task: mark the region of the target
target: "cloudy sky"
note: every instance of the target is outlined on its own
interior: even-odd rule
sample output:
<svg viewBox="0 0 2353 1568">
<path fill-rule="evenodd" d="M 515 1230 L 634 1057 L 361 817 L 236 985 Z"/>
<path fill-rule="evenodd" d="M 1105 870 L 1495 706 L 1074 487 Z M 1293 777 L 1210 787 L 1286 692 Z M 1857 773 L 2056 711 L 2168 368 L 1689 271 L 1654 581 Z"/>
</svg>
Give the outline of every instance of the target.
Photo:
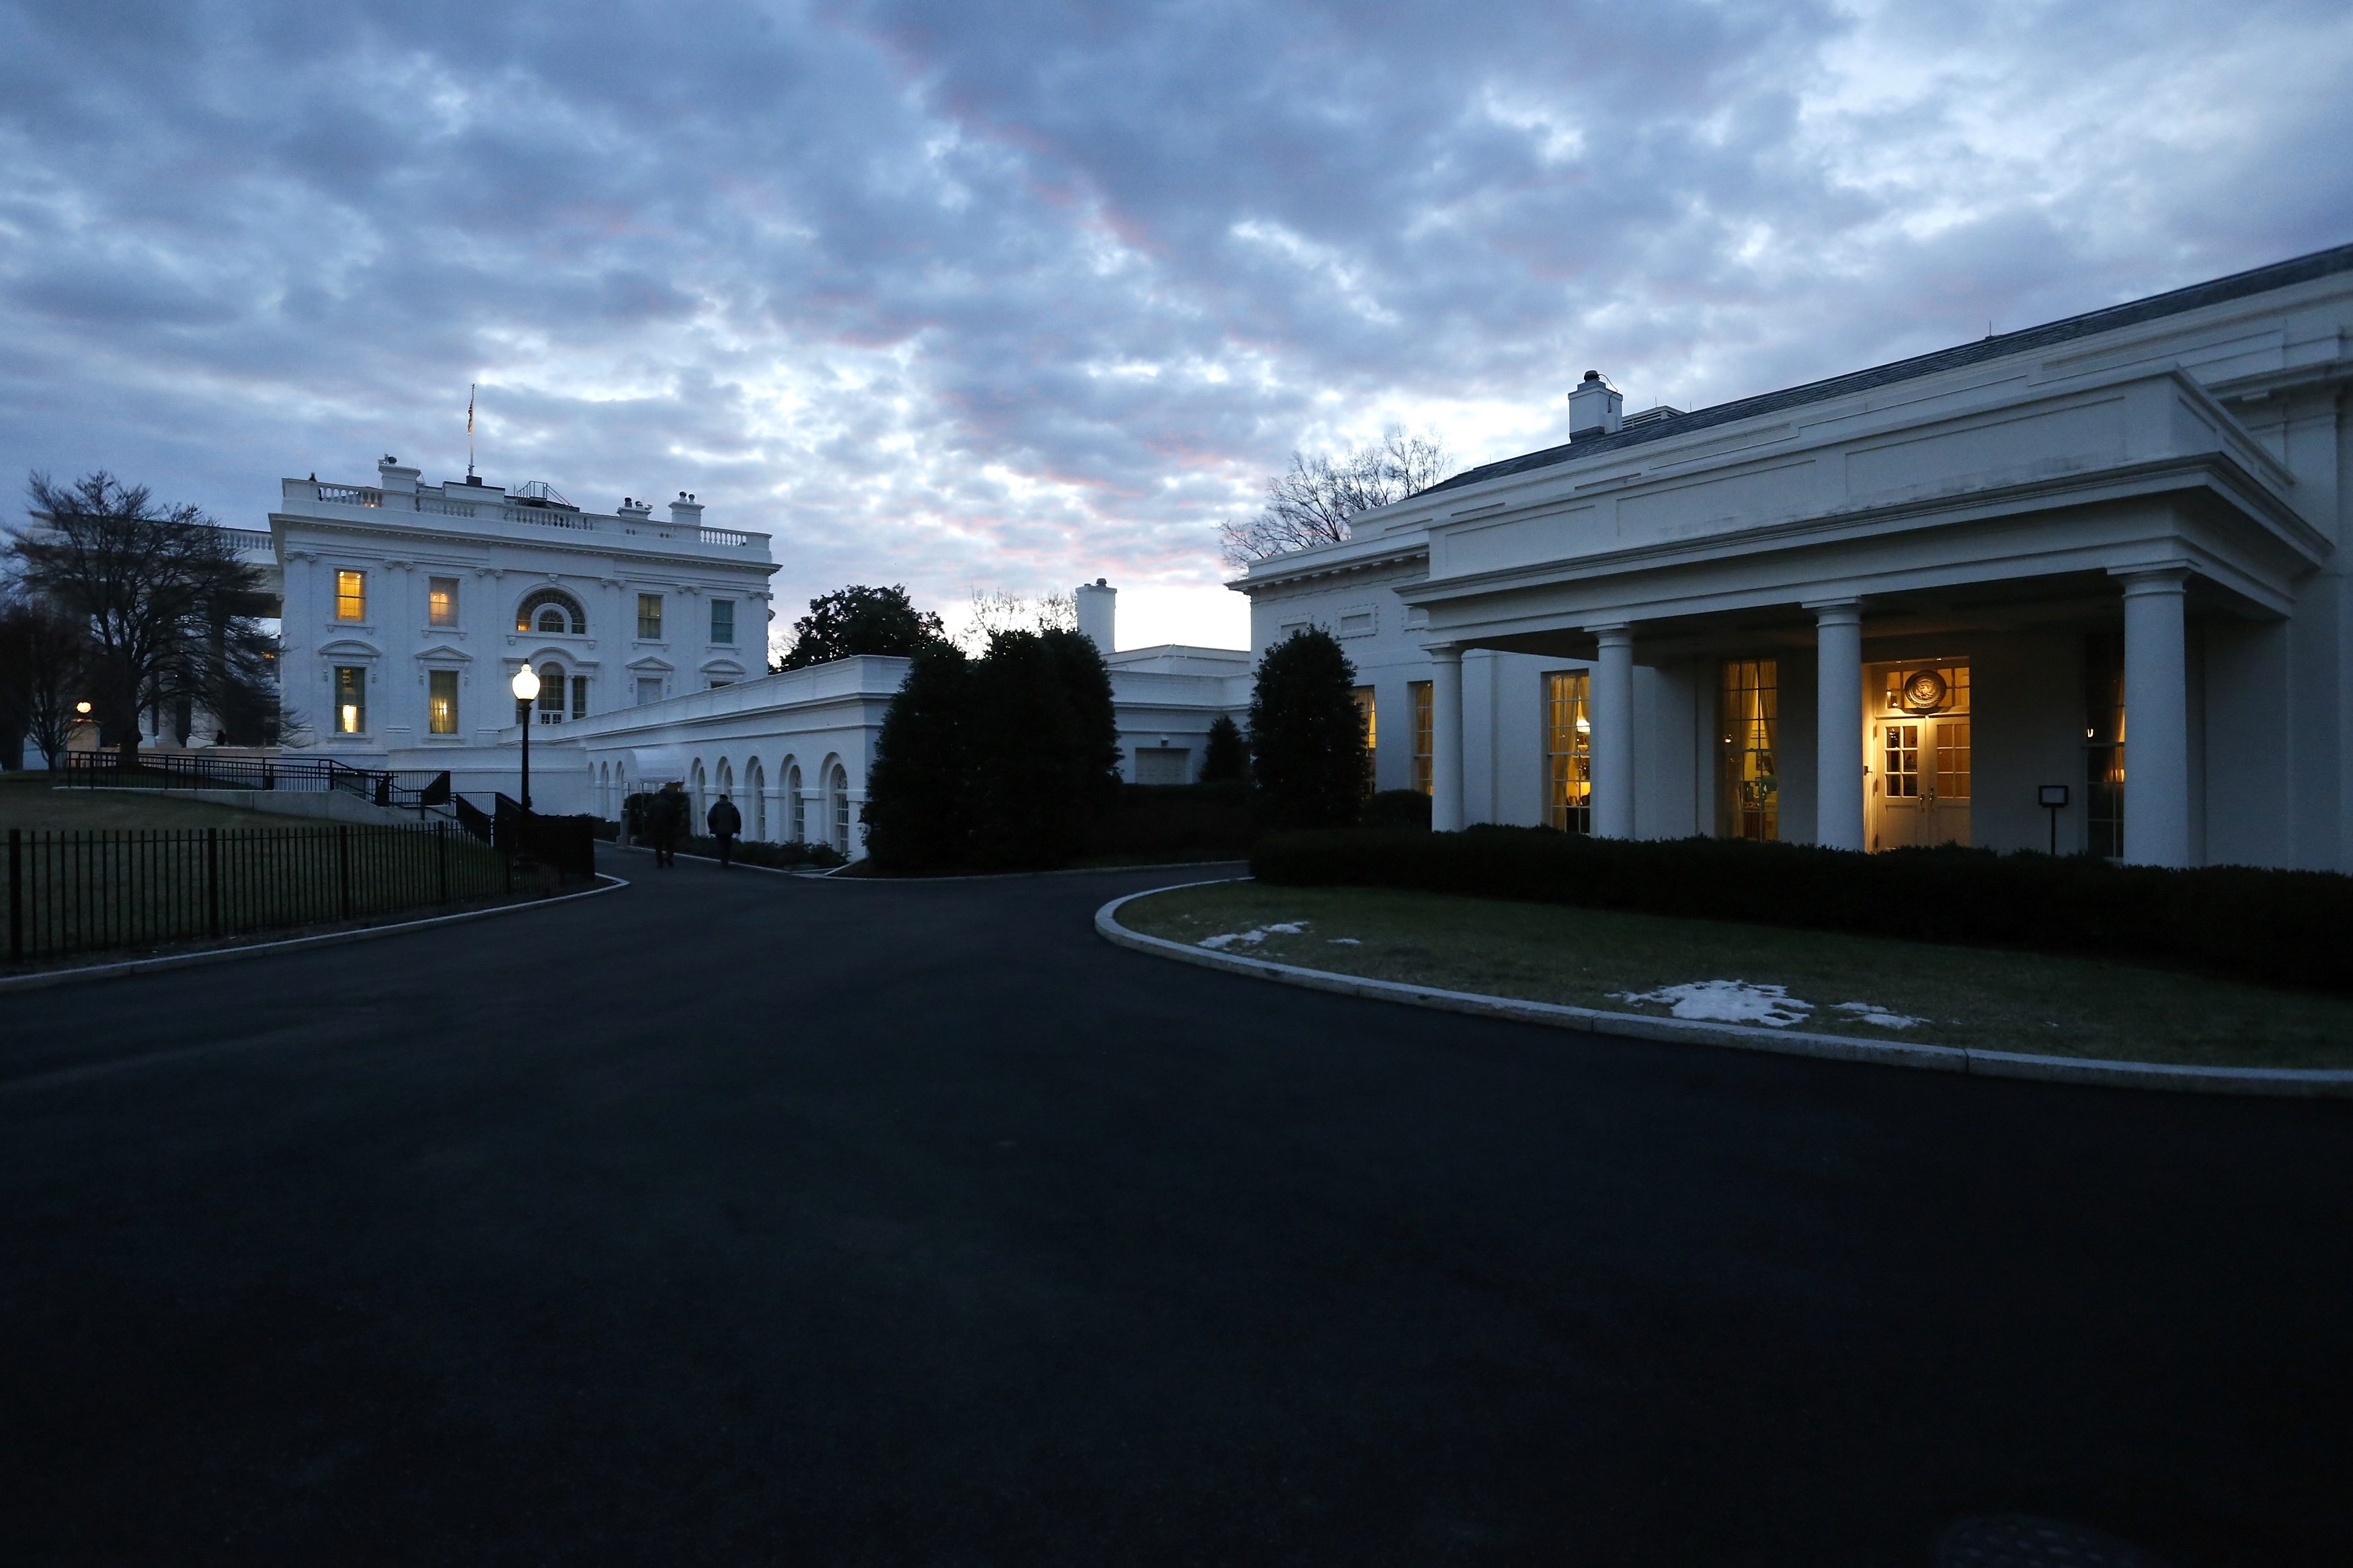
<svg viewBox="0 0 2353 1568">
<path fill-rule="evenodd" d="M 1124 587 L 1122 641 L 1247 641 L 1240 599 L 1219 588 L 1216 523 L 1244 511 L 1289 452 L 1356 442 L 1394 423 L 1438 431 L 1464 467 L 1565 438 L 1565 392 L 1586 367 L 1605 369 L 1636 407 L 1703 405 L 2050 319 L 2353 238 L 2353 7 L 2333 3 L 1846 4 L 1493 0 L 1477 6 L 1252 0 L 1041 4 L 504 4 L 448 0 L 56 0 L 0 11 L 0 475 L 109 468 L 239 523 L 259 524 L 283 474 L 366 480 L 382 452 L 461 476 L 467 384 L 480 382 L 481 470 L 496 483 L 543 479 L 586 506 L 694 489 L 714 522 L 776 535 L 780 609 L 841 583 L 905 581 L 923 602 L 953 610 L 976 587 L 1031 594 L 1104 574 Z"/>
</svg>

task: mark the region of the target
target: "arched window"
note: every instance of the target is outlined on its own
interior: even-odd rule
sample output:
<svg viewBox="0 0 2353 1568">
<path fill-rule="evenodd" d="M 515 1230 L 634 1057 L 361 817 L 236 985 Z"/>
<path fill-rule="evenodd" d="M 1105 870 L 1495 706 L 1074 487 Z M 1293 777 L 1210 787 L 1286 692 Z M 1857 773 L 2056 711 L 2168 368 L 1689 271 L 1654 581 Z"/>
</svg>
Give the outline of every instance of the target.
<svg viewBox="0 0 2353 1568">
<path fill-rule="evenodd" d="M 784 789 L 790 842 L 806 842 L 806 816 L 801 771 L 798 766 L 787 763 L 784 775 Z"/>
<path fill-rule="evenodd" d="M 751 837 L 755 840 L 766 841 L 767 828 L 764 771 L 756 758 L 747 761 L 744 776 L 744 788 L 750 802 Z"/>
<path fill-rule="evenodd" d="M 698 758 L 691 764 L 690 789 L 692 804 L 693 824 L 700 826 L 707 811 L 705 769 Z M 696 831 L 691 825 L 689 832 Z"/>
<path fill-rule="evenodd" d="M 524 596 L 517 611 L 516 630 L 572 635 L 583 635 L 587 630 L 585 611 L 577 599 L 563 590 L 545 586 Z"/>
<path fill-rule="evenodd" d="M 733 793 L 733 776 L 732 767 L 726 759 L 722 758 L 716 765 L 714 796 L 732 796 Z"/>
<path fill-rule="evenodd" d="M 830 798 L 832 820 L 832 846 L 837 852 L 846 856 L 849 847 L 849 805 L 846 770 L 837 763 L 832 769 L 828 783 L 828 789 Z"/>
</svg>

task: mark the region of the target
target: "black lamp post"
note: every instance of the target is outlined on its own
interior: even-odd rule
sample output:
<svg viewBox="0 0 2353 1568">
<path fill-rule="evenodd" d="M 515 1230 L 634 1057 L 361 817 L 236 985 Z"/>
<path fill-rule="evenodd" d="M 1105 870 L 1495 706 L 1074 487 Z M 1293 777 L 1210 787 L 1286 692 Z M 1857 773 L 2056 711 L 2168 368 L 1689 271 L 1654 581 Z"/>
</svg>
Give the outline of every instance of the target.
<svg viewBox="0 0 2353 1568">
<path fill-rule="evenodd" d="M 530 665 L 526 663 L 517 670 L 512 683 L 512 693 L 524 706 L 522 715 L 521 806 L 526 814 L 532 809 L 529 784 L 529 742 L 531 731 L 535 720 L 534 703 L 541 691 L 541 680 Z"/>
</svg>

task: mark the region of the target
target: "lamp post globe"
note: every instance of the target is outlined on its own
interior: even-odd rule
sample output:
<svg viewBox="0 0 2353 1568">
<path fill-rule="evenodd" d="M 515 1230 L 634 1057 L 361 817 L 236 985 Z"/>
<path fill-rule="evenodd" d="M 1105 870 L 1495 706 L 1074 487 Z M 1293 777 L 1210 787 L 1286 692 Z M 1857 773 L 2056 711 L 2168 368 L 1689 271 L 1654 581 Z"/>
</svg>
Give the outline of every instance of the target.
<svg viewBox="0 0 2353 1568">
<path fill-rule="evenodd" d="M 525 705 L 521 713 L 522 731 L 521 807 L 526 814 L 532 809 L 529 784 L 529 744 L 531 730 L 535 719 L 533 705 L 543 688 L 539 678 L 529 663 L 519 667 L 512 681 L 512 690 L 519 701 Z"/>
</svg>

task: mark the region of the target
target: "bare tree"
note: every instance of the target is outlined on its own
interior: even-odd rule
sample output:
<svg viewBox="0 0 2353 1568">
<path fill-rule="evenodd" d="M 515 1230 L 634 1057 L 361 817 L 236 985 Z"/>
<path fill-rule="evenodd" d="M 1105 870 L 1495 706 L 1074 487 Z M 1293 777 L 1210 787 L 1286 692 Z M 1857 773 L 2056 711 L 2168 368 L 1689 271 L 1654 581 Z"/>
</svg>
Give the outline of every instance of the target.
<svg viewBox="0 0 2353 1568">
<path fill-rule="evenodd" d="M 90 646 L 86 675 L 103 743 L 119 747 L 127 762 L 137 752 L 141 709 L 188 698 L 231 724 L 253 722 L 274 704 L 275 641 L 257 624 L 265 588 L 259 573 L 238 559 L 227 534 L 195 506 L 158 507 L 144 486 L 125 487 L 100 470 L 63 488 L 37 472 L 27 480 L 34 527 L 16 531 L 9 547 L 24 586 L 86 626 Z"/>
<path fill-rule="evenodd" d="M 90 651 L 87 633 L 77 619 L 36 598 L 13 596 L 0 602 L 0 742 L 12 750 L 0 762 L 10 767 L 22 766 L 21 742 L 29 737 L 52 771 L 58 769 L 78 717 L 74 705 L 80 700 Z"/>
<path fill-rule="evenodd" d="M 1254 517 L 1220 525 L 1222 555 L 1234 567 L 1314 545 L 1344 542 L 1350 537 L 1350 519 L 1362 512 L 1403 500 L 1438 484 L 1451 465 L 1451 457 L 1434 435 L 1413 433 L 1391 426 L 1379 442 L 1368 443 L 1337 456 L 1293 454 L 1289 471 L 1268 479 L 1265 503 Z"/>
<path fill-rule="evenodd" d="M 1075 630 L 1077 626 L 1075 594 L 1051 593 L 1031 599 L 996 590 L 982 591 L 976 587 L 971 590 L 968 618 L 958 641 L 972 658 L 986 655 L 992 637 L 1000 632 Z"/>
</svg>

